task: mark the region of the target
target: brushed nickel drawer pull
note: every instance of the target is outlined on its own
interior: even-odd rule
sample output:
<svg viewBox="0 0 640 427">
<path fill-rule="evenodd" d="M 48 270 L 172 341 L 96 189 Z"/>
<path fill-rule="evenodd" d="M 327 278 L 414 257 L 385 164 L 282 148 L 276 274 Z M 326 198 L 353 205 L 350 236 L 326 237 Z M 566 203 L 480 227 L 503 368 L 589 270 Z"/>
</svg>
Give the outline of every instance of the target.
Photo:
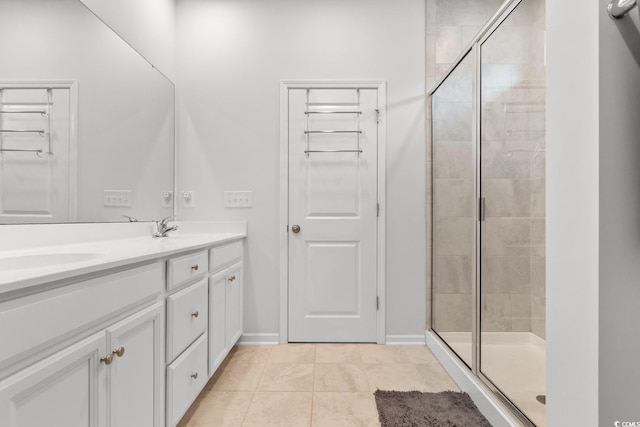
<svg viewBox="0 0 640 427">
<path fill-rule="evenodd" d="M 116 357 L 121 357 L 123 356 L 125 352 L 125 348 L 124 347 L 120 347 L 118 348 L 113 350 L 112 353 L 112 354 L 118 356 Z"/>
<path fill-rule="evenodd" d="M 104 363 L 105 365 L 109 365 L 112 363 L 113 359 L 112 353 L 107 355 L 100 358 L 100 362 Z"/>
<path fill-rule="evenodd" d="M 196 379 L 198 378 L 198 374 L 197 372 L 191 375 L 191 378 L 195 380 Z"/>
<path fill-rule="evenodd" d="M 192 266 L 191 265 L 191 270 L 196 271 L 198 271 L 199 267 L 199 265 L 197 264 Z"/>
<path fill-rule="evenodd" d="M 198 318 L 199 314 L 199 312 L 197 311 L 195 311 L 191 313 L 191 316 L 195 318 Z"/>
</svg>

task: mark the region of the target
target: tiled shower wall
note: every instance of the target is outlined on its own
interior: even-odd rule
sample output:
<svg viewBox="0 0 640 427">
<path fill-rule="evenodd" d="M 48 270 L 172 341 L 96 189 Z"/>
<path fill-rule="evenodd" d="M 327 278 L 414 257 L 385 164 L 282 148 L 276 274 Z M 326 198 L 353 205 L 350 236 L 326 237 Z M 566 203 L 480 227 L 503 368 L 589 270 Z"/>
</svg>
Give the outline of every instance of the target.
<svg viewBox="0 0 640 427">
<path fill-rule="evenodd" d="M 482 330 L 494 332 L 530 331 L 544 338 L 545 320 L 545 271 L 544 166 L 545 162 L 544 143 L 544 0 L 525 0 L 485 45 L 483 53 L 483 194 L 487 199 L 487 219 L 484 228 L 482 270 Z M 427 0 L 427 88 L 430 89 L 503 2 L 494 0 Z M 436 313 L 438 331 L 470 331 L 471 318 L 470 283 L 467 287 L 467 277 L 442 277 L 466 271 L 462 268 L 438 268 Z M 430 111 L 427 118 L 427 170 L 432 171 L 431 146 L 431 116 Z M 452 190 L 452 197 L 463 198 L 464 189 Z M 431 214 L 431 194 L 427 193 L 427 212 Z M 457 75 L 467 74 L 471 71 L 457 70 Z M 450 262 L 441 257 L 435 262 Z M 427 277 L 432 277 L 429 264 Z M 438 184 L 442 192 L 444 180 Z M 427 188 L 431 188 L 429 173 Z M 462 259 L 459 253 L 455 263 Z"/>
</svg>

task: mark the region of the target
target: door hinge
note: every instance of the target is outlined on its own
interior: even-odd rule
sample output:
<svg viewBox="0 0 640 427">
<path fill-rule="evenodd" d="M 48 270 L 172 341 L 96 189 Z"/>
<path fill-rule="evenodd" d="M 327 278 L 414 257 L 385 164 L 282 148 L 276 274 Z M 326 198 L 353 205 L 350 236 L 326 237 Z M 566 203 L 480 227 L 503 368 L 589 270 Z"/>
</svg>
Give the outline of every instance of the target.
<svg viewBox="0 0 640 427">
<path fill-rule="evenodd" d="M 287 223 L 286 227 L 286 231 L 288 234 L 289 230 L 289 226 Z"/>
<path fill-rule="evenodd" d="M 380 213 L 380 203 L 377 203 L 377 217 L 379 217 Z"/>
<path fill-rule="evenodd" d="M 482 197 L 480 199 L 479 197 L 478 210 L 478 219 L 480 222 L 484 222 L 485 220 L 485 199 L 486 198 Z"/>
<path fill-rule="evenodd" d="M 377 295 L 376 300 L 376 310 L 379 310 L 379 298 Z"/>
</svg>

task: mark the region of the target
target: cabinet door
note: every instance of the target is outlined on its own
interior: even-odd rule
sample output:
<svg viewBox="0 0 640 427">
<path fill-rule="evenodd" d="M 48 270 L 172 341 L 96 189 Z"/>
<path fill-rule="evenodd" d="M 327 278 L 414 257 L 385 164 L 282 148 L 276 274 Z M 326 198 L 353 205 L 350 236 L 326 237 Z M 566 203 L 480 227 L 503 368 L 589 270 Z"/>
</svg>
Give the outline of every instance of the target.
<svg viewBox="0 0 640 427">
<path fill-rule="evenodd" d="M 224 359 L 228 351 L 226 344 L 226 298 L 227 276 L 227 270 L 224 270 L 210 277 L 209 282 L 209 355 L 208 372 L 210 378 Z"/>
<path fill-rule="evenodd" d="M 227 272 L 227 311 L 226 316 L 227 320 L 226 337 L 226 346 L 230 349 L 238 340 L 241 336 L 243 331 L 243 291 L 242 268 L 242 262 L 230 266 Z"/>
<path fill-rule="evenodd" d="M 103 406 L 104 395 L 101 391 L 104 387 L 106 366 L 100 362 L 100 357 L 106 354 L 104 332 L 100 332 L 51 356 L 0 382 L 0 426 L 7 427 L 99 427 L 98 408 Z"/>
<path fill-rule="evenodd" d="M 107 426 L 116 427 L 160 427 L 164 425 L 164 304 L 160 302 L 122 321 L 107 329 L 107 351 L 112 353 L 113 359 L 107 370 L 107 391 L 108 397 Z"/>
</svg>

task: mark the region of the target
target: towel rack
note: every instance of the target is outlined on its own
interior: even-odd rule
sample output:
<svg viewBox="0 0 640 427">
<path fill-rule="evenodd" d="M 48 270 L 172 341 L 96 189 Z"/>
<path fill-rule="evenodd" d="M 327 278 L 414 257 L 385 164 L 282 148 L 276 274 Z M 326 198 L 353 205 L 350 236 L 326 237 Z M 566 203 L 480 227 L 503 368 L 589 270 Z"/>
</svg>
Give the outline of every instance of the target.
<svg viewBox="0 0 640 427">
<path fill-rule="evenodd" d="M 304 130 L 306 146 L 305 154 L 307 157 L 311 153 L 358 153 L 358 155 L 364 151 L 360 147 L 360 136 L 363 132 L 360 128 L 360 120 L 362 111 L 356 108 L 360 108 L 360 89 L 356 89 L 357 97 L 357 102 L 353 103 L 334 103 L 330 104 L 314 103 L 309 102 L 310 89 L 307 88 L 306 93 L 305 130 Z M 309 116 L 312 114 L 355 114 L 357 118 L 357 125 L 355 130 L 309 130 Z M 336 150 L 310 150 L 310 134 L 356 134 L 356 149 Z M 323 108 L 344 108 L 342 107 L 354 108 L 354 110 L 316 110 L 310 111 L 308 107 Z"/>
<path fill-rule="evenodd" d="M 305 134 L 318 133 L 356 133 L 360 134 L 363 132 L 360 130 L 305 130 Z"/>
<path fill-rule="evenodd" d="M 34 152 L 40 155 L 45 153 L 44 152 L 42 149 L 8 149 L 2 148 L 1 150 L 0 148 L 0 152 Z M 52 153 L 48 153 L 46 154 L 50 154 Z"/>
<path fill-rule="evenodd" d="M 22 111 L 6 111 L 0 110 L 0 114 L 39 114 L 43 116 L 43 117 L 47 117 L 47 112 L 45 111 L 26 110 Z"/>
<path fill-rule="evenodd" d="M 47 100 L 46 104 L 39 104 L 40 110 L 27 110 L 23 109 L 17 110 L 12 110 L 0 109 L 0 114 L 38 114 L 47 119 L 47 125 L 48 131 L 44 129 L 0 129 L 0 134 L 21 134 L 36 133 L 41 137 L 47 137 L 48 150 L 32 148 L 4 148 L 4 138 L 0 139 L 0 153 L 9 152 L 31 152 L 36 153 L 38 157 L 43 157 L 44 154 L 53 155 L 52 143 L 53 121 L 53 114 L 50 114 L 53 103 L 53 97 L 52 88 L 46 88 L 47 94 Z M 7 89 L 1 87 L 0 90 Z"/>
<path fill-rule="evenodd" d="M 45 130 L 39 129 L 41 130 L 35 129 L 37 130 L 18 130 L 4 129 L 0 129 L 0 133 L 37 133 L 44 137 L 45 136 L 47 135 Z"/>
<path fill-rule="evenodd" d="M 304 150 L 305 154 L 314 153 L 361 153 L 364 151 L 360 149 L 361 150 Z"/>
<path fill-rule="evenodd" d="M 303 113 L 307 115 L 312 114 L 362 114 L 362 111 L 306 111 Z"/>
</svg>

